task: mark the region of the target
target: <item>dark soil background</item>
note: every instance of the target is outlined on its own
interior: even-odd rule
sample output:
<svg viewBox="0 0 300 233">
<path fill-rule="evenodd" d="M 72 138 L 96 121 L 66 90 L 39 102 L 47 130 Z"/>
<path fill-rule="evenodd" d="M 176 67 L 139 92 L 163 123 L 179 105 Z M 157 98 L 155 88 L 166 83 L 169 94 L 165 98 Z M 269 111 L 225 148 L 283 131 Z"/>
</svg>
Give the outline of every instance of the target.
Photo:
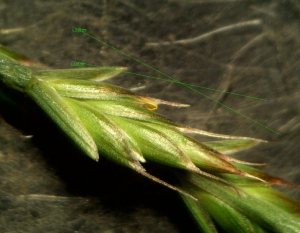
<svg viewBox="0 0 300 233">
<path fill-rule="evenodd" d="M 181 85 L 124 74 L 110 81 L 127 88 L 146 86 L 140 92 L 165 100 L 191 104 L 189 108 L 160 107 L 159 112 L 186 125 L 214 132 L 266 139 L 270 142 L 239 154 L 239 158 L 257 162 L 268 162 L 265 170 L 300 185 L 300 142 L 300 68 L 300 3 L 296 0 L 280 0 L 276 1 L 260 0 L 239 1 L 231 0 L 153 0 L 149 1 L 131 0 L 88 0 L 84 1 L 0 0 L 0 43 L 52 68 L 70 68 L 70 59 L 105 66 L 126 66 L 129 71 L 148 75 L 159 76 L 158 74 L 81 33 L 72 33 L 72 27 L 86 28 L 89 34 L 104 41 L 183 82 L 270 100 L 270 102 L 199 89 L 203 93 L 210 96 L 275 131 L 280 135 L 213 102 Z M 92 232 L 111 233 L 198 232 L 177 194 L 134 173 L 102 159 L 96 163 L 85 157 L 55 127 L 50 121 L 24 98 L 20 110 L 1 107 L 0 136 L 0 232 L 44 232 L 81 233 Z M 299 190 L 288 188 L 283 191 L 299 199 Z M 209 32 L 215 32 L 199 38 Z"/>
</svg>

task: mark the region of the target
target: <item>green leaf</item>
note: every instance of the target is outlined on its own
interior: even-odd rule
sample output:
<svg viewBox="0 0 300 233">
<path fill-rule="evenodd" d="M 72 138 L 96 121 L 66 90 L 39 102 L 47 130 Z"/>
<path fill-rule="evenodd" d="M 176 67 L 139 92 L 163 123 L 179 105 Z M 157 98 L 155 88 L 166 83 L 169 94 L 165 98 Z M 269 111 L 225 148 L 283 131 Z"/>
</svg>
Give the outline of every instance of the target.
<svg viewBox="0 0 300 233">
<path fill-rule="evenodd" d="M 0 45 L 0 54 L 3 54 L 17 61 L 22 62 L 31 60 L 29 58 L 25 56 L 15 52 L 16 51 L 11 50 L 8 48 L 2 45 Z"/>
<path fill-rule="evenodd" d="M 116 100 L 107 101 L 103 100 L 104 101 L 99 101 L 89 100 L 88 103 L 94 106 L 102 112 L 108 115 L 116 116 L 121 117 L 128 118 L 133 120 L 159 124 L 169 126 L 177 126 L 177 124 L 171 120 L 168 119 L 158 114 L 157 113 L 135 103 L 125 102 L 120 101 Z"/>
<path fill-rule="evenodd" d="M 112 116 L 112 119 L 132 137 L 136 141 L 140 148 L 145 158 L 154 161 L 167 165 L 179 168 L 188 169 L 197 169 L 189 159 L 185 156 L 181 150 L 173 140 L 166 133 L 161 130 L 158 130 L 156 124 L 152 125 L 148 123 L 137 121 L 130 119 L 119 117 Z"/>
<path fill-rule="evenodd" d="M 77 146 L 85 152 L 88 156 L 97 161 L 99 159 L 97 147 L 92 137 L 81 121 L 76 114 L 72 109 L 52 87 L 34 78 L 33 77 L 27 87 L 27 92 L 35 101 L 62 130 L 74 141 Z"/>
<path fill-rule="evenodd" d="M 214 220 L 225 232 L 236 233 L 245 232 L 249 233 L 253 233 L 266 232 L 256 224 L 252 222 L 244 215 L 240 213 L 230 206 L 214 196 L 209 194 L 205 192 L 199 192 L 199 196 L 201 201 L 210 214 Z"/>
<path fill-rule="evenodd" d="M 241 171 L 228 162 L 221 158 L 219 152 L 215 151 L 201 143 L 183 134 L 179 131 L 171 127 L 167 127 L 162 125 L 156 125 L 155 127 L 163 132 L 171 138 L 175 143 L 192 162 L 199 168 L 206 171 L 213 172 L 223 172 L 228 173 L 241 174 Z"/>
<path fill-rule="evenodd" d="M 108 118 L 97 109 L 89 105 L 85 102 L 78 100 L 64 97 L 65 102 L 74 110 L 82 121 L 84 125 L 91 135 L 96 144 L 98 148 L 99 152 L 108 158 L 125 166 L 136 169 L 144 170 L 140 164 L 139 165 L 139 160 L 144 161 L 143 157 L 141 154 L 140 150 L 134 141 L 117 125 L 112 120 Z"/>
<path fill-rule="evenodd" d="M 62 79 L 79 79 L 88 80 L 101 81 L 106 80 L 126 70 L 126 68 L 122 67 L 100 67 L 96 68 L 82 68 L 70 69 L 48 70 L 43 70 L 35 73 L 38 78 L 45 80 L 43 81 L 48 81 Z"/>
<path fill-rule="evenodd" d="M 180 195 L 189 210 L 194 218 L 201 232 L 206 233 L 217 233 L 217 231 L 213 222 L 207 211 L 204 208 L 200 202 L 201 201 L 202 202 L 203 200 L 196 201 L 185 195 L 181 194 Z"/>
<path fill-rule="evenodd" d="M 90 80 L 63 79 L 58 80 L 52 80 L 47 83 L 53 87 L 61 96 L 80 99 L 99 100 L 115 100 L 121 102 L 126 102 L 144 105 L 149 109 L 155 109 L 158 103 L 149 97 L 129 91 L 130 90 L 113 85 Z"/>
<path fill-rule="evenodd" d="M 271 203 L 284 211 L 285 211 L 298 215 L 300 218 L 300 209 L 299 202 L 269 187 L 260 186 L 256 187 L 246 187 L 248 186 L 241 188 L 244 190 L 248 193 L 254 196 L 259 197 L 259 196 L 267 200 Z"/>
<path fill-rule="evenodd" d="M 292 233 L 296 233 L 300 232 L 300 219 L 299 215 L 293 214 L 293 211 L 284 210 L 275 205 L 269 200 L 267 196 L 259 195 L 254 195 L 244 190 L 238 193 L 233 189 L 219 182 L 190 172 L 181 182 L 185 188 L 184 189 L 200 199 L 202 192 L 206 192 L 225 203 L 233 209 L 260 226 L 260 227 L 265 229 L 269 232 Z"/>
<path fill-rule="evenodd" d="M 253 139 L 234 139 L 232 140 L 226 140 L 214 141 L 204 142 L 202 143 L 209 147 L 210 147 L 217 151 L 225 154 L 229 154 L 237 152 L 251 147 L 257 145 L 260 141 Z"/>
</svg>

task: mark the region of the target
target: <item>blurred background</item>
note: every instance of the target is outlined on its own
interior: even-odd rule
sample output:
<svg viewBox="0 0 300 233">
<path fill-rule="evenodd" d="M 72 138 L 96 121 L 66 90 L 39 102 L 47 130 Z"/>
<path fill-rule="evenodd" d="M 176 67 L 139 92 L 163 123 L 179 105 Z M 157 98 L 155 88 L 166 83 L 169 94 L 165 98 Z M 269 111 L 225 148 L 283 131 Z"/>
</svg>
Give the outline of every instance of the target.
<svg viewBox="0 0 300 233">
<path fill-rule="evenodd" d="M 182 82 L 259 98 L 255 99 L 201 89 L 196 89 L 260 123 L 256 123 L 228 109 L 181 85 L 154 79 L 125 74 L 108 81 L 127 88 L 144 87 L 139 92 L 165 100 L 189 104 L 189 108 L 160 107 L 159 112 L 185 125 L 217 133 L 266 139 L 270 142 L 238 154 L 238 158 L 255 162 L 267 162 L 264 170 L 300 185 L 299 141 L 300 137 L 300 67 L 300 2 L 296 0 L 153 0 L 149 1 L 129 0 L 88 0 L 84 1 L 0 0 L 0 43 L 51 68 L 70 68 L 70 59 L 102 66 L 125 66 L 131 72 L 165 78 L 150 69 L 115 51 L 86 35 L 72 32 L 72 27 L 87 28 L 87 33 L 121 50 Z M 19 110 L 0 107 L 0 232 L 98 232 L 109 233 L 198 232 L 177 193 L 101 158 L 98 164 L 79 152 L 44 115 L 32 106 L 25 96 Z M 285 188 L 284 192 L 299 200 L 300 194 L 298 189 Z"/>
</svg>

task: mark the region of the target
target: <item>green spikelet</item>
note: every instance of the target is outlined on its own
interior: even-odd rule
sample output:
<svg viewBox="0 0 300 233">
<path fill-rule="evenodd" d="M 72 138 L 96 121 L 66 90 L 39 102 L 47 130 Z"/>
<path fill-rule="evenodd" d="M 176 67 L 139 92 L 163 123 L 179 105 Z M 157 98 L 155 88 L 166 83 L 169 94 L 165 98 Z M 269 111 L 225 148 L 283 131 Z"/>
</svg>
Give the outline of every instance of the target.
<svg viewBox="0 0 300 233">
<path fill-rule="evenodd" d="M 272 184 L 290 184 L 276 177 L 270 176 L 247 165 L 257 165 L 238 160 L 225 155 L 254 145 L 262 141 L 257 139 L 214 134 L 180 125 L 154 112 L 159 104 L 181 105 L 156 99 L 133 92 L 123 88 L 101 82 L 125 70 L 121 67 L 80 69 L 49 70 L 34 72 L 10 57 L 19 58 L 15 53 L 9 53 L 1 47 L 4 53 L 0 53 L 0 79 L 11 88 L 16 89 L 31 97 L 60 128 L 85 154 L 97 162 L 100 154 L 151 179 L 179 192 L 202 232 L 217 232 L 218 228 L 226 232 L 278 232 L 285 233 L 300 232 L 299 203 L 270 188 Z M 174 174 L 178 177 L 178 186 L 164 182 L 148 173 L 142 165 L 149 160 L 174 168 Z M 201 143 L 188 136 L 189 133 L 197 133 L 217 137 L 225 138 L 225 140 Z"/>
</svg>

